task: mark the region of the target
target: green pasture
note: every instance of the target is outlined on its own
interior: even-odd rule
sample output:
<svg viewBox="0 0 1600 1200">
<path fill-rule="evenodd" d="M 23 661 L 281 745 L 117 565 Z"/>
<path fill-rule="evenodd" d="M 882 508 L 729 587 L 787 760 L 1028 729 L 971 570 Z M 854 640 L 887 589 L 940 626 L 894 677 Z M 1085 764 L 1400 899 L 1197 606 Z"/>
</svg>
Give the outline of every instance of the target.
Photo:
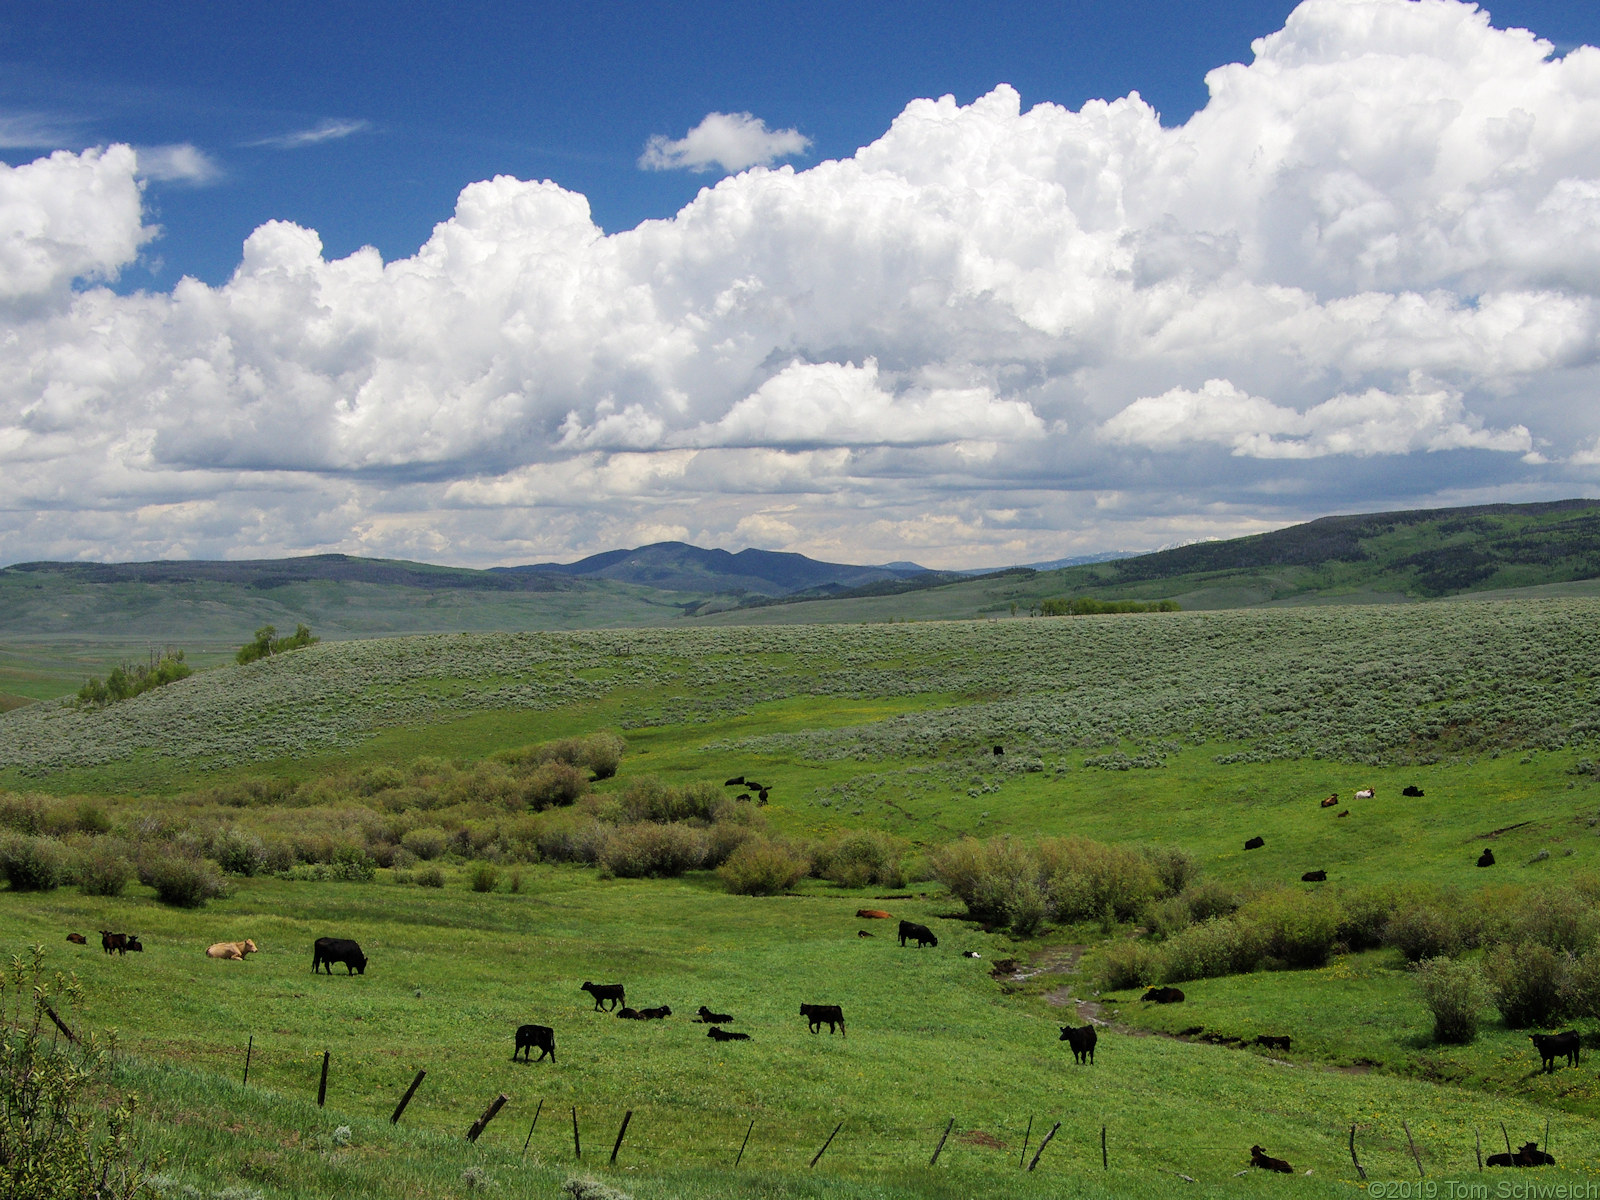
<svg viewBox="0 0 1600 1200">
<path fill-rule="evenodd" d="M 1506 1092 L 1334 1069 L 1313 1055 L 1278 1056 L 1106 1031 L 1092 1067 L 1075 1066 L 1057 1033 L 1062 1011 L 1039 996 L 1011 995 L 989 975 L 991 961 L 1031 950 L 951 919 L 948 897 L 886 901 L 827 888 L 770 900 L 727 896 L 704 881 L 598 881 L 588 872 L 538 867 L 520 895 L 393 886 L 242 881 L 235 896 L 196 913 L 163 909 L 146 897 L 0 896 L 13 946 L 39 940 L 84 982 L 85 1002 L 70 1019 L 89 1028 L 114 1029 L 137 1068 L 129 1080 L 152 1091 L 147 1112 L 188 1177 L 301 1193 L 294 1152 L 314 1143 L 328 1160 L 334 1124 L 362 1130 L 345 1158 L 347 1186 L 375 1195 L 421 1133 L 456 1138 L 499 1092 L 512 1098 L 476 1150 L 514 1187 L 533 1110 L 545 1102 L 530 1148 L 535 1194 L 571 1156 L 571 1108 L 577 1107 L 586 1162 L 605 1158 L 626 1109 L 634 1113 L 618 1166 L 641 1177 L 726 1171 L 751 1120 L 756 1122 L 741 1170 L 800 1176 L 832 1127 L 844 1122 L 819 1171 L 845 1180 L 895 1180 L 890 1194 L 986 1194 L 1015 1187 L 1023 1132 L 1063 1124 L 1026 1191 L 1102 1186 L 1108 1195 L 1149 1194 L 1184 1173 L 1227 1194 L 1257 1141 L 1312 1174 L 1307 1195 L 1352 1176 L 1345 1139 L 1356 1123 L 1368 1172 L 1403 1178 L 1409 1161 L 1400 1121 L 1407 1121 L 1433 1176 L 1467 1169 L 1474 1128 L 1541 1140 L 1547 1117 L 1563 1162 L 1600 1159 L 1600 1133 L 1587 1104 L 1528 1088 Z M 1191 1001 L 1171 1019 L 1257 1029 L 1268 1010 L 1315 1044 L 1298 1005 L 1279 999 L 1312 988 L 1331 996 L 1342 986 L 1325 971 L 1191 985 Z M 1423 1035 L 1427 1018 L 1399 984 L 1358 998 L 1378 1006 L 1372 1044 Z M 861 939 L 855 909 L 867 902 L 931 925 L 942 938 L 938 949 L 901 948 L 885 927 Z M 324 933 L 357 937 L 371 960 L 364 976 L 310 974 L 311 942 Z M 579 983 L 623 981 L 634 1006 L 670 1004 L 674 1015 L 662 1022 L 629 1022 L 595 1011 Z M 558 1062 L 511 1063 L 512 1031 L 526 1021 L 555 1027 Z M 751 1042 L 716 1044 L 689 1018 L 700 1003 L 732 1013 Z M 841 1003 L 849 1035 L 809 1034 L 799 1003 Z M 91 938 L 97 927 L 140 932 L 145 954 L 106 957 Z M 244 1109 L 272 1109 L 266 1135 L 241 1118 L 226 1143 L 197 1128 Z M 251 936 L 263 949 L 243 963 L 207 960 L 207 943 Z M 417 1069 L 429 1072 L 397 1135 L 385 1121 Z M 326 1112 L 312 1107 L 324 1050 L 332 1053 Z M 953 1117 L 956 1131 L 933 1172 L 924 1169 L 939 1134 Z M 1493 1037 L 1467 1053 L 1498 1064 L 1505 1048 Z M 247 1040 L 254 1037 L 249 1092 L 238 1087 Z M 64 943 L 68 929 L 92 934 L 88 949 Z M 1100 1126 L 1106 1126 L 1110 1172 L 1099 1165 Z M 1087 996 L 1077 976 L 1060 980 Z"/>
</svg>

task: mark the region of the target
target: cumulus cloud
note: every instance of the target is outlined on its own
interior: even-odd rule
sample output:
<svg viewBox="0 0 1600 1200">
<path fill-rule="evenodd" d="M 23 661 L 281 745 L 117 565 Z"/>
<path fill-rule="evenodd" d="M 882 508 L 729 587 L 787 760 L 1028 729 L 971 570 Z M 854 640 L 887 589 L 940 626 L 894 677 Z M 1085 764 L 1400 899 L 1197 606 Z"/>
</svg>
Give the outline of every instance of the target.
<svg viewBox="0 0 1600 1200">
<path fill-rule="evenodd" d="M 747 112 L 730 114 L 712 111 L 682 139 L 673 140 L 660 135 L 651 136 L 638 162 L 640 169 L 653 170 L 687 169 L 701 173 L 718 166 L 725 172 L 737 172 L 752 166 L 768 166 L 779 159 L 805 153 L 812 141 L 794 129 L 769 130 L 763 120 Z"/>
<path fill-rule="evenodd" d="M 658 528 L 734 549 L 743 539 L 838 559 L 984 566 L 1247 532 L 1335 510 L 1571 495 L 1592 483 L 1600 432 L 1600 50 L 1579 47 L 1559 58 L 1531 32 L 1493 29 L 1486 12 L 1455 0 L 1306 0 L 1242 62 L 1209 73 L 1210 102 L 1182 126 L 1165 127 L 1137 94 L 1069 110 L 998 87 L 966 106 L 949 97 L 911 101 L 881 138 L 845 159 L 725 177 L 672 217 L 606 236 L 582 197 L 555 184 L 501 177 L 470 184 L 416 254 L 387 263 L 371 248 L 330 262 L 315 231 L 277 220 L 255 230 L 228 282 L 119 297 L 103 287 L 153 236 L 140 207 L 146 153 L 115 146 L 0 169 L 0 559 L 331 549 L 507 562 L 590 553 Z M 736 170 L 804 147 L 740 116 L 658 147 L 663 161 Z"/>
<path fill-rule="evenodd" d="M 141 178 L 159 181 L 172 181 L 201 185 L 218 181 L 223 173 L 219 165 L 203 151 L 188 143 L 142 147 L 137 150 L 138 173 Z"/>
<path fill-rule="evenodd" d="M 372 129 L 371 121 L 363 119 L 325 119 L 313 127 L 277 135 L 268 136 L 245 144 L 254 147 L 268 147 L 287 150 L 297 149 L 342 139 Z"/>
</svg>

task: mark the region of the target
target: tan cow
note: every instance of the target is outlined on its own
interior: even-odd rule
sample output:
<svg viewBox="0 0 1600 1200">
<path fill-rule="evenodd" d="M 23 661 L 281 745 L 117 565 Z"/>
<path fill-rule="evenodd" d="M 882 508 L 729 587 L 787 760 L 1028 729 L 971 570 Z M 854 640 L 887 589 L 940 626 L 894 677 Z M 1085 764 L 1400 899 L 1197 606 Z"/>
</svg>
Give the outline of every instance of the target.
<svg viewBox="0 0 1600 1200">
<path fill-rule="evenodd" d="M 253 940 L 247 939 L 242 942 L 225 942 L 212 945 L 206 951 L 207 956 L 216 959 L 241 960 L 250 953 L 257 952 L 257 947 Z"/>
</svg>

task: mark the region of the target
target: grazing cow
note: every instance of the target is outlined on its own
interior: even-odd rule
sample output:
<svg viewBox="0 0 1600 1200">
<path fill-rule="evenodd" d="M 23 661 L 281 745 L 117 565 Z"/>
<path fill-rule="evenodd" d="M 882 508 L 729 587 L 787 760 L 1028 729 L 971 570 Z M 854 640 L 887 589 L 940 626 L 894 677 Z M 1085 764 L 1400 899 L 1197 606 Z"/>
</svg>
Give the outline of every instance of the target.
<svg viewBox="0 0 1600 1200">
<path fill-rule="evenodd" d="M 65 939 L 72 943 L 79 945 L 87 945 L 87 939 L 85 935 L 74 933 L 69 933 Z"/>
<path fill-rule="evenodd" d="M 1349 810 L 1347 809 L 1341 811 L 1336 814 L 1336 817 L 1341 818 L 1349 816 Z"/>
<path fill-rule="evenodd" d="M 750 1040 L 750 1035 L 744 1032 L 728 1031 L 715 1027 L 708 1030 L 708 1037 L 719 1042 L 724 1042 Z"/>
<path fill-rule="evenodd" d="M 1304 882 L 1325 882 L 1327 877 L 1324 868 L 1304 873 L 1300 879 Z"/>
<path fill-rule="evenodd" d="M 1424 796 L 1424 790 L 1413 785 L 1408 785 L 1402 791 L 1403 796 L 1409 798 L 1420 798 Z"/>
<path fill-rule="evenodd" d="M 1248 851 L 1264 846 L 1264 837 L 1256 836 L 1247 840 L 1244 844 L 1244 849 Z"/>
<path fill-rule="evenodd" d="M 845 1029 L 841 1006 L 837 1005 L 804 1004 L 800 1005 L 800 1014 L 808 1019 L 811 1033 L 816 1034 L 820 1031 L 820 1026 L 824 1021 L 828 1024 L 831 1035 L 837 1029 L 842 1035 Z"/>
<path fill-rule="evenodd" d="M 1320 807 L 1324 808 L 1333 807 L 1338 803 L 1338 796 L 1335 792 L 1320 802 Z"/>
<path fill-rule="evenodd" d="M 1181 1002 L 1185 999 L 1184 993 L 1178 988 L 1167 986 L 1150 988 L 1141 998 L 1142 1001 L 1150 1001 L 1162 1004 Z"/>
<path fill-rule="evenodd" d="M 126 954 L 128 935 L 101 930 L 102 947 L 104 952 L 108 955 L 115 952 L 121 955 Z"/>
<path fill-rule="evenodd" d="M 1255 1040 L 1254 1044 L 1269 1049 L 1276 1049 L 1286 1052 L 1290 1051 L 1292 1036 L 1259 1035 Z"/>
<path fill-rule="evenodd" d="M 247 954 L 257 952 L 257 947 L 251 938 L 241 942 L 227 942 L 214 944 L 207 948 L 206 954 L 209 958 L 232 960 L 242 960 Z"/>
<path fill-rule="evenodd" d="M 515 1046 L 512 1061 L 517 1061 L 518 1053 L 523 1054 L 523 1061 L 541 1061 L 548 1055 L 555 1062 L 555 1050 L 553 1029 L 547 1026 L 532 1024 L 518 1026 L 515 1036 Z M 531 1048 L 539 1048 L 541 1052 L 537 1059 L 531 1058 Z"/>
<path fill-rule="evenodd" d="M 735 786 L 747 786 L 743 774 L 726 780 L 724 786 L 730 787 Z"/>
<path fill-rule="evenodd" d="M 883 910 L 862 908 L 857 910 L 856 916 L 860 919 L 892 919 L 892 914 Z"/>
<path fill-rule="evenodd" d="M 671 1010 L 669 1006 L 664 1005 L 659 1007 L 639 1009 L 637 1013 L 638 1020 L 659 1020 L 671 1015 Z"/>
<path fill-rule="evenodd" d="M 143 952 L 144 948 L 137 935 L 129 934 L 126 937 L 126 951 L 132 953 Z"/>
<path fill-rule="evenodd" d="M 766 790 L 765 786 L 758 783 L 752 780 L 746 780 L 744 786 L 752 792 L 760 792 Z"/>
<path fill-rule="evenodd" d="M 769 789 L 765 787 L 759 788 L 757 802 L 758 806 L 763 806 L 767 804 L 769 799 Z"/>
<path fill-rule="evenodd" d="M 1495 865 L 1495 858 L 1491 848 L 1486 847 L 1477 860 L 1476 865 L 1479 867 L 1487 867 Z"/>
<path fill-rule="evenodd" d="M 1581 1042 L 1580 1035 L 1575 1031 L 1569 1030 L 1554 1035 L 1532 1034 L 1530 1037 L 1541 1057 L 1544 1071 L 1548 1073 L 1554 1071 L 1554 1059 L 1565 1054 L 1569 1068 L 1579 1065 Z"/>
<path fill-rule="evenodd" d="M 330 976 L 333 963 L 340 963 L 347 966 L 347 975 L 357 973 L 363 974 L 368 961 L 357 942 L 350 939 L 322 937 L 315 940 L 313 970 L 315 974 L 325 965 Z"/>
<path fill-rule="evenodd" d="M 1375 797 L 1375 789 L 1370 787 L 1356 791 L 1353 798 L 1360 800 L 1365 799 L 1371 799 Z"/>
<path fill-rule="evenodd" d="M 900 920 L 898 930 L 901 947 L 906 945 L 908 938 L 916 941 L 919 948 L 930 946 L 937 947 L 938 940 L 931 930 L 925 926 L 917 923 Z"/>
<path fill-rule="evenodd" d="M 1293 1168 L 1287 1161 L 1269 1156 L 1265 1152 L 1261 1146 L 1257 1145 L 1251 1147 L 1251 1166 L 1280 1173 L 1293 1174 Z"/>
<path fill-rule="evenodd" d="M 1519 1150 L 1512 1154 L 1501 1153 L 1490 1155 L 1486 1161 L 1487 1165 L 1497 1167 L 1535 1167 L 1555 1164 L 1554 1157 L 1538 1149 L 1536 1141 L 1524 1144 Z"/>
<path fill-rule="evenodd" d="M 624 985 L 619 984 L 601 985 L 585 982 L 580 989 L 590 993 L 594 1000 L 594 1010 L 601 1011 L 603 1002 L 609 1002 L 610 1007 L 604 1011 L 615 1011 L 619 1004 L 626 1005 Z"/>
<path fill-rule="evenodd" d="M 701 1023 L 712 1024 L 731 1023 L 734 1019 L 731 1015 L 714 1013 L 707 1007 L 703 1005 L 698 1008 L 698 1019 Z"/>
<path fill-rule="evenodd" d="M 1060 1040 L 1068 1042 L 1074 1054 L 1075 1063 L 1093 1065 L 1097 1034 L 1094 1026 L 1090 1024 L 1080 1028 L 1061 1027 Z"/>
</svg>

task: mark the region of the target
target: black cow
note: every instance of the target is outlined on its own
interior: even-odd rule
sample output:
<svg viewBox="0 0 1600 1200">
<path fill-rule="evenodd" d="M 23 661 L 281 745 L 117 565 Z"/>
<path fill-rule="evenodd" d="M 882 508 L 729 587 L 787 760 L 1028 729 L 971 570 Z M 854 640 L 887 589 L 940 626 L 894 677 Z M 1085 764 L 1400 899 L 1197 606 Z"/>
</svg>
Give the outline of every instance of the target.
<svg viewBox="0 0 1600 1200">
<path fill-rule="evenodd" d="M 625 1005 L 625 992 L 623 984 L 598 985 L 586 981 L 579 989 L 589 992 L 594 1000 L 594 1010 L 601 1011 L 603 1002 L 609 1002 L 610 1007 L 604 1011 L 614 1011 L 619 1004 Z"/>
<path fill-rule="evenodd" d="M 741 775 L 726 780 L 724 786 L 728 787 L 735 786 L 745 786 L 745 777 Z"/>
<path fill-rule="evenodd" d="M 1261 1146 L 1257 1145 L 1251 1147 L 1251 1165 L 1255 1167 L 1281 1173 L 1293 1174 L 1293 1168 L 1287 1161 L 1269 1156 L 1265 1152 Z"/>
<path fill-rule="evenodd" d="M 1420 798 L 1424 796 L 1424 791 L 1414 785 L 1408 785 L 1402 791 L 1402 796 L 1410 798 Z"/>
<path fill-rule="evenodd" d="M 1580 1035 L 1575 1031 L 1569 1030 L 1554 1035 L 1534 1034 L 1530 1037 L 1542 1059 L 1543 1068 L 1547 1073 L 1554 1070 L 1554 1059 L 1565 1054 L 1569 1068 L 1579 1065 L 1581 1042 Z"/>
<path fill-rule="evenodd" d="M 143 952 L 144 948 L 137 935 L 129 934 L 126 937 L 126 948 L 127 952 Z"/>
<path fill-rule="evenodd" d="M 698 1008 L 698 1019 L 701 1023 L 712 1024 L 731 1023 L 734 1019 L 731 1015 L 714 1013 L 707 1007 L 703 1005 Z"/>
<path fill-rule="evenodd" d="M 1061 1027 L 1060 1040 L 1069 1042 L 1075 1058 L 1076 1063 L 1093 1065 L 1094 1053 L 1097 1040 L 1097 1034 L 1094 1026 L 1090 1024 L 1080 1028 Z"/>
<path fill-rule="evenodd" d="M 858 930 L 858 938 L 870 938 L 876 936 L 872 933 L 865 930 Z"/>
<path fill-rule="evenodd" d="M 1178 988 L 1167 986 L 1150 988 L 1140 999 L 1144 1001 L 1151 1001 L 1163 1004 L 1181 1002 L 1185 999 L 1184 993 Z"/>
<path fill-rule="evenodd" d="M 751 794 L 747 792 L 741 792 L 736 798 L 737 801 L 748 802 L 752 800 Z"/>
<path fill-rule="evenodd" d="M 1255 1044 L 1268 1049 L 1276 1049 L 1287 1052 L 1291 1049 L 1292 1036 L 1261 1035 L 1255 1038 Z"/>
<path fill-rule="evenodd" d="M 803 1004 L 800 1007 L 800 1014 L 808 1019 L 811 1033 L 818 1034 L 822 1023 L 827 1022 L 831 1035 L 837 1029 L 842 1035 L 845 1031 L 844 1020 L 840 1005 Z"/>
<path fill-rule="evenodd" d="M 1554 1166 L 1555 1162 L 1554 1157 L 1538 1149 L 1535 1141 L 1524 1144 L 1519 1150 L 1512 1154 L 1503 1153 L 1491 1155 L 1486 1161 L 1488 1166 L 1501 1167 L 1523 1167 Z"/>
<path fill-rule="evenodd" d="M 315 940 L 313 970 L 316 974 L 325 965 L 330 976 L 332 964 L 339 963 L 347 966 L 347 974 L 363 973 L 368 961 L 357 942 L 349 939 L 323 937 Z"/>
<path fill-rule="evenodd" d="M 616 1011 L 616 1016 L 621 1019 L 638 1020 L 643 1019 L 640 1011 L 628 1006 L 624 1006 Z"/>
<path fill-rule="evenodd" d="M 518 1026 L 515 1037 L 513 1061 L 517 1061 L 518 1054 L 522 1053 L 525 1061 L 540 1061 L 547 1055 L 555 1062 L 555 1050 L 553 1029 L 547 1026 L 532 1024 Z M 541 1052 L 537 1060 L 531 1058 L 531 1049 L 535 1047 L 539 1048 Z"/>
<path fill-rule="evenodd" d="M 128 935 L 101 930 L 101 935 L 103 951 L 108 955 L 114 952 L 121 954 L 126 954 Z"/>
<path fill-rule="evenodd" d="M 733 1031 L 727 1031 L 717 1027 L 713 1027 L 708 1030 L 708 1037 L 720 1042 L 750 1040 L 750 1035 L 746 1033 Z"/>
<path fill-rule="evenodd" d="M 1264 846 L 1264 837 L 1256 836 L 1247 840 L 1244 844 L 1244 850 L 1252 850 Z"/>
<path fill-rule="evenodd" d="M 1304 873 L 1301 878 L 1303 882 L 1324 882 L 1327 878 L 1324 868 Z"/>
<path fill-rule="evenodd" d="M 765 787 L 761 787 L 758 791 L 757 798 L 757 806 L 765 806 L 769 800 L 769 789 Z"/>
<path fill-rule="evenodd" d="M 1477 867 L 1486 867 L 1495 865 L 1495 859 L 1491 848 L 1485 848 L 1477 860 Z"/>
<path fill-rule="evenodd" d="M 638 1020 L 659 1020 L 671 1015 L 671 1010 L 669 1006 L 664 1005 L 659 1007 L 639 1009 L 637 1013 Z"/>
<path fill-rule="evenodd" d="M 999 745 L 995 745 L 993 748 L 993 756 L 1003 756 L 1004 752 L 1003 746 Z"/>
<path fill-rule="evenodd" d="M 937 946 L 939 939 L 925 926 L 917 923 L 901 920 L 898 928 L 900 943 L 902 947 L 906 945 L 908 938 L 916 941 L 919 947 Z"/>
</svg>

